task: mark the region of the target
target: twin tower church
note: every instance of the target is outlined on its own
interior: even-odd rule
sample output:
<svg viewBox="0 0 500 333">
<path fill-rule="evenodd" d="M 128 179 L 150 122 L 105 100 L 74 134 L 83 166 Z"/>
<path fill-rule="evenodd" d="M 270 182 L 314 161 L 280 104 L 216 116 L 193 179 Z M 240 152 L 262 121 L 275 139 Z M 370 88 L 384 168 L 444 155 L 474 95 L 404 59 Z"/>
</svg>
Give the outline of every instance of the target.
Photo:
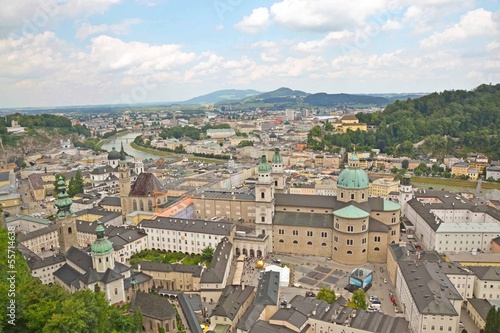
<svg viewBox="0 0 500 333">
<path fill-rule="evenodd" d="M 285 180 L 283 169 L 283 159 L 278 149 L 276 149 L 270 165 L 264 154 L 257 169 L 258 175 L 253 193 L 215 190 L 207 191 L 193 199 L 195 218 L 209 220 L 214 217 L 223 215 L 227 220 L 240 221 L 255 226 L 255 230 L 258 235 L 264 235 L 267 241 L 266 252 L 324 256 L 345 265 L 361 265 L 367 262 L 386 262 L 388 245 L 400 242 L 400 204 L 381 198 L 370 198 L 368 194 L 370 185 L 367 173 L 359 167 L 359 158 L 353 153 L 346 168 L 339 174 L 337 186 L 337 196 L 284 194 Z"/>
</svg>

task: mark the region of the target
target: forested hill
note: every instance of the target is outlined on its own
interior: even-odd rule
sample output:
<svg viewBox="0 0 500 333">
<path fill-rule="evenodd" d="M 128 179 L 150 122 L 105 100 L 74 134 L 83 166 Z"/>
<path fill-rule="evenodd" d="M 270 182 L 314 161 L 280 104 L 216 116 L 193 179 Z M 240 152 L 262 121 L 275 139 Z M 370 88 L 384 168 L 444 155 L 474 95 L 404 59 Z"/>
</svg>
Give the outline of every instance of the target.
<svg viewBox="0 0 500 333">
<path fill-rule="evenodd" d="M 366 149 L 377 148 L 383 152 L 402 156 L 415 157 L 419 155 L 432 155 L 439 158 L 448 155 L 464 156 L 470 152 L 479 152 L 487 154 L 491 160 L 500 160 L 500 84 L 496 85 L 482 85 L 471 91 L 458 90 L 435 93 L 418 98 L 399 101 L 387 105 L 383 112 L 367 113 L 358 113 L 357 116 L 360 121 L 376 127 L 376 132 L 348 132 L 344 134 L 336 134 L 331 131 L 331 126 L 326 126 L 322 129 L 317 128 L 310 132 L 308 143 L 312 149 L 319 149 L 341 147 L 352 149 L 353 145 L 362 146 Z M 413 148 L 414 144 L 426 139 L 418 149 Z"/>
<path fill-rule="evenodd" d="M 432 94 L 415 99 L 409 99 L 405 101 L 397 101 L 386 106 L 385 111 L 369 114 L 358 114 L 359 121 L 378 126 L 377 139 L 384 142 L 388 146 L 394 146 L 400 143 L 407 147 L 400 148 L 400 153 L 405 153 L 404 149 L 409 148 L 409 142 L 415 143 L 427 138 L 433 142 L 437 153 L 446 151 L 464 154 L 468 151 L 476 151 L 489 154 L 492 159 L 500 159 L 500 84 L 495 85 L 482 85 L 471 91 L 458 90 Z"/>
</svg>

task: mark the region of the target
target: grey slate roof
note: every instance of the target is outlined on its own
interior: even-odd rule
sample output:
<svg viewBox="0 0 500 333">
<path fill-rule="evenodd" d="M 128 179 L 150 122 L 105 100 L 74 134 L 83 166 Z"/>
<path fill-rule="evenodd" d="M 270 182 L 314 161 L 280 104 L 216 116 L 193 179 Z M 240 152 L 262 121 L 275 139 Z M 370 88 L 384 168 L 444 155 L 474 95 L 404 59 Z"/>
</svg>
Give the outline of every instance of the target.
<svg viewBox="0 0 500 333">
<path fill-rule="evenodd" d="M 140 284 L 144 282 L 148 281 L 152 279 L 152 277 L 142 272 L 135 272 L 134 275 L 135 280 L 137 281 L 137 284 Z M 133 276 L 129 276 L 129 277 L 124 279 L 124 289 L 126 290 L 130 288 L 131 288 L 132 284 L 131 284 Z"/>
<path fill-rule="evenodd" d="M 279 299 L 279 284 L 280 272 L 268 271 L 262 274 L 262 278 L 259 280 L 256 292 L 256 295 L 254 303 L 256 304 L 271 305 L 278 305 Z"/>
<path fill-rule="evenodd" d="M 67 261 L 70 261 L 86 272 L 87 271 L 91 269 L 92 269 L 93 264 L 92 262 L 92 258 L 88 254 L 77 248 L 73 246 L 69 248 L 65 255 Z"/>
<path fill-rule="evenodd" d="M 218 245 L 214 252 L 214 254 L 210 266 L 210 268 L 203 271 L 200 281 L 202 283 L 223 283 L 224 276 L 233 245 L 225 237 Z"/>
<path fill-rule="evenodd" d="M 37 229 L 28 233 L 19 233 L 17 237 L 18 241 L 18 242 L 22 242 L 42 236 L 53 232 L 57 232 L 58 229 L 57 224 L 52 224 L 48 226 L 43 228 Z"/>
<path fill-rule="evenodd" d="M 387 233 L 389 230 L 390 226 L 387 225 L 381 222 L 374 218 L 370 217 L 369 218 L 369 231 L 372 232 L 380 232 Z M 399 228 L 399 224 L 395 227 Z"/>
<path fill-rule="evenodd" d="M 458 300 L 462 298 L 448 278 L 442 271 L 427 263 L 418 261 L 415 263 L 407 261 L 399 261 L 398 265 L 402 273 L 402 276 L 406 283 L 419 312 L 424 315 L 438 315 L 459 316 L 450 300 Z"/>
<path fill-rule="evenodd" d="M 499 281 L 500 281 L 500 267 L 494 266 L 470 266 L 468 267 L 480 280 Z"/>
<path fill-rule="evenodd" d="M 213 316 L 226 317 L 231 321 L 233 320 L 243 304 L 246 301 L 250 298 L 254 291 L 254 286 L 248 286 L 244 287 L 240 286 L 230 285 L 224 288 L 217 304 L 211 314 L 211 318 Z"/>
<path fill-rule="evenodd" d="M 261 315 L 265 308 L 265 304 L 257 304 L 255 303 L 251 305 L 250 306 L 245 313 L 240 319 L 237 325 L 237 329 L 245 331 L 249 331 L 255 324 L 259 319 Z"/>
<path fill-rule="evenodd" d="M 487 315 L 491 307 L 492 306 L 488 300 L 484 299 L 472 298 L 468 298 L 467 300 L 475 309 L 481 317 L 482 319 L 486 321 Z"/>
<path fill-rule="evenodd" d="M 135 312 L 138 309 L 140 309 L 143 315 L 149 317 L 163 321 L 164 320 L 169 320 L 174 319 L 176 315 L 175 311 L 169 301 L 165 298 L 155 295 L 139 291 L 134 293 L 131 299 L 130 308 L 129 308 L 131 312 Z"/>
<path fill-rule="evenodd" d="M 8 172 L 0 172 L 0 182 L 2 182 L 9 181 L 10 177 L 10 172 L 6 171 Z"/>
<path fill-rule="evenodd" d="M 297 332 L 289 328 L 282 326 L 269 324 L 269 323 L 265 321 L 260 320 L 255 323 L 255 324 L 248 333 L 297 333 Z M 301 333 L 305 331 L 311 327 L 308 325 L 306 325 L 306 327 L 303 331 L 299 332 Z"/>
<path fill-rule="evenodd" d="M 80 288 L 79 281 L 81 274 L 73 268 L 68 264 L 66 263 L 52 274 L 56 277 L 58 278 L 69 287 L 73 286 L 77 289 L 79 289 Z"/>
<path fill-rule="evenodd" d="M 104 198 L 99 202 L 99 206 L 100 205 L 114 206 L 121 207 L 121 198 L 119 197 L 111 197 L 109 196 Z"/>
<path fill-rule="evenodd" d="M 155 220 L 144 219 L 138 224 L 143 228 L 166 229 L 170 230 L 181 231 L 228 236 L 231 234 L 231 230 L 235 227 L 233 223 L 209 221 L 190 219 L 186 219 L 163 217 L 159 217 Z"/>
<path fill-rule="evenodd" d="M 31 251 L 20 243 L 18 243 L 17 249 L 23 254 L 25 259 L 30 270 L 31 271 L 41 268 L 63 263 L 66 261 L 64 255 L 60 254 L 43 258 L 40 257 Z"/>
<path fill-rule="evenodd" d="M 217 199 L 230 199 L 234 196 L 235 200 L 244 201 L 255 201 L 255 197 L 254 193 L 241 192 L 235 191 L 213 190 L 208 190 L 202 193 L 204 198 Z"/>
<path fill-rule="evenodd" d="M 202 331 L 196 315 L 187 295 L 183 293 L 182 293 L 177 296 L 177 297 L 181 309 L 186 319 L 188 325 L 191 332 L 196 333 L 202 333 Z"/>
<path fill-rule="evenodd" d="M 294 327 L 299 328 L 300 328 L 306 323 L 308 319 L 307 315 L 304 314 L 297 310 L 293 308 L 280 308 L 270 319 L 270 321 L 276 320 L 277 321 L 282 321 L 286 322 Z"/>
<path fill-rule="evenodd" d="M 301 226 L 305 226 L 319 228 L 333 228 L 333 214 L 302 213 L 300 212 L 288 212 L 276 211 L 273 222 L 274 225 Z"/>
<path fill-rule="evenodd" d="M 166 272 L 176 272 L 189 273 L 196 277 L 200 277 L 204 267 L 197 265 L 170 264 L 164 263 L 159 263 L 147 261 L 143 261 L 134 265 L 133 268 L 137 270 L 141 267 L 141 270 L 153 271 Z"/>
</svg>

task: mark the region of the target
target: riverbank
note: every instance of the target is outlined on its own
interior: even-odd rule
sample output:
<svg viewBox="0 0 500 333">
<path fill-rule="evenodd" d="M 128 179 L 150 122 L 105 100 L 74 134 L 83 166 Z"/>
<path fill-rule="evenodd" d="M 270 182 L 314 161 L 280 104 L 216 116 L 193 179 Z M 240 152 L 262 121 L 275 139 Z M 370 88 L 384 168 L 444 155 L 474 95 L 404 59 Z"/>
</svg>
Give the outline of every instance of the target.
<svg viewBox="0 0 500 333">
<path fill-rule="evenodd" d="M 215 159 L 209 158 L 199 157 L 195 157 L 189 154 L 181 154 L 168 152 L 157 150 L 153 148 L 146 148 L 138 145 L 134 142 L 130 142 L 130 146 L 136 150 L 147 153 L 156 155 L 160 157 L 167 157 L 181 159 L 187 157 L 189 161 L 196 161 L 206 163 L 222 164 L 226 163 L 226 160 Z"/>
<path fill-rule="evenodd" d="M 128 134 L 131 132 L 129 130 L 125 130 L 125 131 L 120 132 L 108 138 L 101 140 L 97 145 L 96 144 L 97 148 L 102 149 L 103 146 L 108 143 L 115 139 Z"/>
</svg>

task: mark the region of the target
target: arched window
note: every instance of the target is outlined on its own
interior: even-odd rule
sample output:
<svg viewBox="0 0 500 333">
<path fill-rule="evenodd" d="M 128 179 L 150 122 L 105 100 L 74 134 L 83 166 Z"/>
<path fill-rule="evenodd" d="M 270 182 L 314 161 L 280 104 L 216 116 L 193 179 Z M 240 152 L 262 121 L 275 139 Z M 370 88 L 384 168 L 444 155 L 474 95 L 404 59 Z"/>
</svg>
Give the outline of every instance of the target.
<svg viewBox="0 0 500 333">
<path fill-rule="evenodd" d="M 322 243 L 321 246 L 327 246 L 327 244 L 326 243 Z"/>
<path fill-rule="evenodd" d="M 365 197 L 365 193 L 362 193 L 362 199 L 366 198 Z"/>
<path fill-rule="evenodd" d="M 306 245 L 312 245 L 312 242 L 310 241 L 306 243 L 308 244 Z"/>
<path fill-rule="evenodd" d="M 133 203 L 132 201 L 133 207 L 133 211 L 137 211 L 137 203 L 136 199 L 133 199 Z"/>
<path fill-rule="evenodd" d="M 350 251 L 349 249 L 346 253 L 349 255 L 353 254 L 352 253 L 351 249 Z"/>
<path fill-rule="evenodd" d="M 144 202 L 141 200 L 139 200 L 139 207 L 141 211 L 144 211 Z"/>
<path fill-rule="evenodd" d="M 275 181 L 275 186 L 278 186 L 278 181 Z"/>
<path fill-rule="evenodd" d="M 337 247 L 334 247 L 333 250 L 336 251 L 338 250 Z"/>
<path fill-rule="evenodd" d="M 344 198 L 344 193 L 342 191 L 340 197 L 343 198 Z"/>
<path fill-rule="evenodd" d="M 298 244 L 298 242 L 299 241 L 295 240 L 294 239 L 293 244 Z"/>
<path fill-rule="evenodd" d="M 261 199 L 264 199 L 265 197 L 265 192 L 261 192 Z"/>
<path fill-rule="evenodd" d="M 279 243 L 284 243 L 284 241 L 285 240 L 281 239 L 280 238 Z"/>
<path fill-rule="evenodd" d="M 366 249 L 364 249 L 363 248 L 362 253 L 365 253 L 366 251 Z"/>
<path fill-rule="evenodd" d="M 375 247 L 374 250 L 375 251 L 380 251 L 379 247 Z"/>
<path fill-rule="evenodd" d="M 354 194 L 351 194 L 351 200 L 354 200 L 355 196 Z"/>
<path fill-rule="evenodd" d="M 68 227 L 68 234 L 72 234 L 72 228 L 70 227 Z"/>
<path fill-rule="evenodd" d="M 153 210 L 153 204 L 152 200 L 148 200 L 148 211 L 152 212 Z"/>
</svg>

